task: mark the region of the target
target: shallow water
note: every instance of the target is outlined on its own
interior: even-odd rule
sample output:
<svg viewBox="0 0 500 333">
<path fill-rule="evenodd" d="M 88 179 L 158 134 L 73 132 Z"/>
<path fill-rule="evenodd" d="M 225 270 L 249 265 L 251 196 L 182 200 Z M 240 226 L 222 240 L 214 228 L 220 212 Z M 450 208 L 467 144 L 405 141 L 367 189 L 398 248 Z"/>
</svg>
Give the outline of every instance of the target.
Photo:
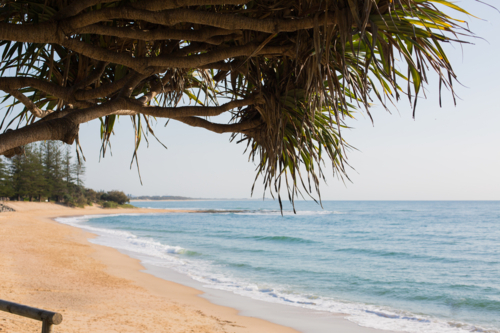
<svg viewBox="0 0 500 333">
<path fill-rule="evenodd" d="M 410 332 L 500 332 L 500 202 L 323 202 L 324 209 L 311 202 L 297 202 L 297 215 L 287 206 L 282 217 L 276 201 L 191 201 L 187 202 L 133 202 L 135 206 L 157 208 L 180 208 L 199 209 L 199 214 L 187 213 L 64 218 L 59 221 L 88 229 L 102 236 L 99 243 L 135 253 L 148 255 L 147 263 L 160 267 L 167 267 L 187 275 L 207 286 L 266 301 L 319 310 L 350 314 L 348 319 L 363 326 Z"/>
</svg>

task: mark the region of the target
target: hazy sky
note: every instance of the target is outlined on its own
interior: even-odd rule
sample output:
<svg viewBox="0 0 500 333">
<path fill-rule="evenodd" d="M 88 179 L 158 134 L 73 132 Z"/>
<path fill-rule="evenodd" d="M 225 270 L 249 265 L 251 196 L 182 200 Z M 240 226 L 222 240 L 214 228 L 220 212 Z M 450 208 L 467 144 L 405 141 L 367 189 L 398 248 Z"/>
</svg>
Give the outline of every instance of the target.
<svg viewBox="0 0 500 333">
<path fill-rule="evenodd" d="M 374 127 L 365 114 L 359 114 L 358 119 L 347 124 L 354 128 L 343 132 L 347 141 L 360 151 L 350 151 L 349 162 L 355 169 L 348 172 L 352 182 L 345 184 L 329 175 L 326 185 L 322 186 L 322 199 L 343 200 L 500 200 L 500 108 L 498 104 L 500 95 L 499 66 L 500 42 L 498 38 L 500 13 L 473 1 L 458 3 L 486 21 L 468 18 L 472 30 L 485 40 L 475 39 L 473 45 L 457 46 L 446 49 L 463 86 L 455 87 L 461 99 L 455 108 L 449 94 L 443 99 L 443 108 L 439 108 L 436 80 L 427 89 L 428 100 L 419 100 L 416 120 L 412 119 L 408 101 L 403 99 L 390 115 L 382 107 L 375 107 L 372 111 L 375 121 Z M 154 129 L 159 138 L 169 147 L 167 151 L 151 137 L 149 149 L 144 142 L 139 152 L 139 157 L 143 186 L 139 181 L 136 167 L 129 168 L 133 150 L 133 130 L 127 117 L 122 117 L 112 140 L 113 156 L 107 156 L 99 162 L 99 121 L 81 125 L 81 139 L 87 160 L 86 186 L 99 190 L 119 189 L 134 195 L 175 195 L 211 198 L 248 198 L 255 175 L 255 166 L 243 153 L 245 146 L 229 142 L 229 134 L 220 135 L 201 129 L 192 128 L 174 121 L 164 128 L 165 121 L 160 121 Z M 262 187 L 257 186 L 253 198 L 262 197 Z"/>
</svg>

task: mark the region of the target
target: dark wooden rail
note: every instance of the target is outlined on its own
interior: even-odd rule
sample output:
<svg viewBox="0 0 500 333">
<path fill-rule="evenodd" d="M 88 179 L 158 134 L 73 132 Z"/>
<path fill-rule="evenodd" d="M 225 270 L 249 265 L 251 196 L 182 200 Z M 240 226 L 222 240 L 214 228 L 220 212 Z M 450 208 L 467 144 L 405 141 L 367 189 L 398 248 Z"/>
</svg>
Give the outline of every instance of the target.
<svg viewBox="0 0 500 333">
<path fill-rule="evenodd" d="M 42 333 L 50 333 L 53 325 L 59 325 L 62 321 L 62 315 L 58 313 L 53 312 L 27 306 L 3 300 L 0 299 L 0 310 L 3 311 L 18 315 L 37 320 L 42 321 Z"/>
</svg>

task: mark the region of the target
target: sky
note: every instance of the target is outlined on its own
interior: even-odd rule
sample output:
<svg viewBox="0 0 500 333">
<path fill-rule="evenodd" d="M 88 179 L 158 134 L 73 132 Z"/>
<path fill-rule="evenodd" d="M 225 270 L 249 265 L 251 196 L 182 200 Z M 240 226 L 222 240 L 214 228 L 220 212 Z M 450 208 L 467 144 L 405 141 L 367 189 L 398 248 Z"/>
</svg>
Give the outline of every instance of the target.
<svg viewBox="0 0 500 333">
<path fill-rule="evenodd" d="M 345 183 L 333 176 L 330 169 L 327 173 L 327 183 L 321 185 L 322 200 L 500 200 L 500 108 L 498 104 L 500 93 L 500 67 L 498 59 L 500 52 L 500 14 L 487 6 L 469 0 L 457 3 L 483 20 L 467 17 L 471 30 L 483 39 L 471 40 L 475 45 L 447 46 L 446 50 L 462 85 L 455 88 L 460 98 L 455 108 L 450 94 L 444 94 L 443 107 L 439 107 L 437 82 L 436 78 L 426 89 L 427 99 L 419 100 L 415 121 L 408 102 L 404 99 L 389 113 L 377 105 L 372 110 L 374 125 L 364 113 L 358 114 L 357 119 L 348 123 L 352 128 L 343 132 L 344 138 L 358 150 L 348 153 L 348 160 L 353 169 L 348 171 L 350 180 Z M 121 117 L 112 140 L 112 154 L 100 159 L 99 120 L 80 126 L 80 136 L 86 159 L 86 186 L 98 190 L 120 190 L 133 195 L 176 195 L 199 198 L 250 198 L 256 165 L 248 160 L 244 145 L 229 142 L 230 134 L 217 134 L 172 121 L 164 128 L 165 121 L 159 121 L 153 129 L 168 149 L 164 148 L 151 136 L 149 149 L 144 142 L 139 150 L 139 158 L 142 186 L 135 165 L 130 169 L 130 163 L 134 147 L 132 126 L 127 117 Z M 263 198 L 262 181 L 258 179 L 253 198 Z"/>
</svg>

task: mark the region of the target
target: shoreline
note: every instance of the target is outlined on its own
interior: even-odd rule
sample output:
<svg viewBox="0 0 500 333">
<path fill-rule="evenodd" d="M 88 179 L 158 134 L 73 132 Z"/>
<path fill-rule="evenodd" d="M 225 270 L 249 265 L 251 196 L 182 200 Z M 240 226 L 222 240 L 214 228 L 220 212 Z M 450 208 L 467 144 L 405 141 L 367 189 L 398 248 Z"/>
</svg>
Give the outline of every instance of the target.
<svg viewBox="0 0 500 333">
<path fill-rule="evenodd" d="M 171 199 L 173 200 L 167 199 L 158 200 L 146 199 L 132 199 L 131 198 L 130 203 L 135 202 L 189 202 L 210 201 L 251 201 L 260 200 L 258 199 L 182 199 L 184 200 L 178 199 Z"/>
<path fill-rule="evenodd" d="M 54 221 L 54 218 L 71 216 L 174 212 L 180 210 L 123 209 L 71 208 L 48 203 L 26 203 L 8 202 L 17 212 L 1 213 L 0 218 L 0 239 L 7 240 L 0 242 L 2 282 L 0 289 L 1 298 L 27 305 L 61 313 L 64 317 L 61 325 L 52 327 L 54 332 L 80 332 L 84 330 L 95 332 L 164 332 L 265 332 L 296 333 L 296 330 L 256 318 L 240 316 L 236 309 L 216 305 L 199 296 L 201 291 L 144 273 L 144 269 L 139 260 L 130 257 L 113 248 L 91 243 L 89 239 L 96 238 L 95 234 Z M 41 322 L 0 311 L 0 329 L 4 332 L 40 332 Z"/>
<path fill-rule="evenodd" d="M 0 237 L 4 238 L 6 219 L 21 220 L 33 228 L 41 226 L 58 234 L 52 241 L 57 243 L 57 250 L 69 247 L 80 250 L 73 260 L 81 261 L 86 258 L 87 266 L 83 270 L 98 271 L 100 278 L 106 280 L 121 280 L 121 283 L 104 283 L 104 293 L 110 295 L 112 303 L 122 309 L 122 314 L 117 316 L 108 306 L 107 315 L 102 314 L 98 317 L 106 317 L 108 325 L 102 325 L 95 318 L 96 314 L 86 306 L 74 308 L 70 304 L 54 297 L 58 295 L 58 289 L 73 289 L 70 298 L 96 298 L 92 293 L 92 286 L 100 282 L 95 279 L 79 276 L 77 280 L 86 285 L 87 292 L 67 283 L 60 277 L 51 283 L 25 276 L 23 280 L 38 280 L 35 284 L 55 284 L 59 288 L 41 288 L 45 291 L 52 291 L 52 297 L 41 297 L 45 302 L 40 301 L 40 294 L 30 290 L 29 282 L 19 285 L 7 286 L 7 293 L 1 285 L 0 292 L 6 299 L 28 305 L 61 312 L 64 318 L 63 323 L 55 327 L 54 331 L 76 332 L 85 329 L 100 332 L 115 330 L 123 332 L 142 330 L 163 331 L 169 326 L 169 331 L 178 332 L 194 328 L 194 332 L 270 332 L 285 333 L 300 332 L 287 326 L 299 326 L 297 320 L 313 319 L 310 315 L 300 318 L 304 309 L 248 299 L 243 302 L 240 298 L 246 297 L 236 295 L 236 301 L 228 302 L 220 292 L 212 289 L 208 290 L 199 284 L 186 283 L 187 276 L 176 279 L 163 271 L 144 265 L 139 258 L 108 246 L 95 244 L 91 239 L 97 239 L 98 235 L 74 226 L 70 226 L 54 220 L 59 217 L 72 217 L 90 215 L 136 214 L 188 212 L 190 210 L 166 209 L 131 209 L 71 208 L 49 203 L 17 203 L 13 202 L 8 204 L 18 211 L 0 214 Z M 328 327 L 329 331 L 335 329 L 353 333 L 388 332 L 359 326 L 347 320 L 341 314 L 317 313 L 315 320 L 328 319 L 329 324 L 333 323 L 335 327 Z M 31 320 L 0 312 L 0 328 L 9 332 L 34 332 L 39 330 L 39 323 Z M 259 307 L 265 306 L 271 310 L 279 310 L 293 317 L 288 320 L 276 320 L 271 314 L 260 320 L 258 311 L 246 311 L 237 304 L 262 302 Z M 143 312 L 146 307 L 148 320 L 144 320 L 143 316 L 133 319 L 137 314 L 129 312 L 135 309 Z M 124 306 L 129 303 L 130 294 L 123 296 L 125 292 L 141 295 L 132 299 L 140 304 Z M 153 301 L 163 309 L 171 309 L 167 312 L 156 309 L 151 309 L 150 305 Z M 0 258 L 0 270 L 3 274 L 10 272 L 4 268 L 4 262 Z M 27 257 L 40 255 L 36 253 L 22 253 Z M 174 319 L 170 314 L 173 307 L 176 314 Z M 87 316 L 87 324 L 83 326 L 76 324 L 84 322 Z M 56 268 L 46 265 L 45 271 Z M 0 249 L 5 254 L 5 246 L 0 245 Z M 37 239 L 40 246 L 47 243 Z M 304 328 L 312 323 L 302 322 Z M 25 262 L 16 257 L 15 262 Z M 39 248 L 32 244 L 32 250 Z M 64 300 L 69 295 L 62 295 Z M 295 320 L 295 325 L 288 325 Z M 15 225 L 19 228 L 19 220 Z M 193 322 L 199 323 L 192 327 Z M 18 270 L 23 267 L 13 267 Z M 70 275 L 77 273 L 73 270 Z"/>
</svg>

